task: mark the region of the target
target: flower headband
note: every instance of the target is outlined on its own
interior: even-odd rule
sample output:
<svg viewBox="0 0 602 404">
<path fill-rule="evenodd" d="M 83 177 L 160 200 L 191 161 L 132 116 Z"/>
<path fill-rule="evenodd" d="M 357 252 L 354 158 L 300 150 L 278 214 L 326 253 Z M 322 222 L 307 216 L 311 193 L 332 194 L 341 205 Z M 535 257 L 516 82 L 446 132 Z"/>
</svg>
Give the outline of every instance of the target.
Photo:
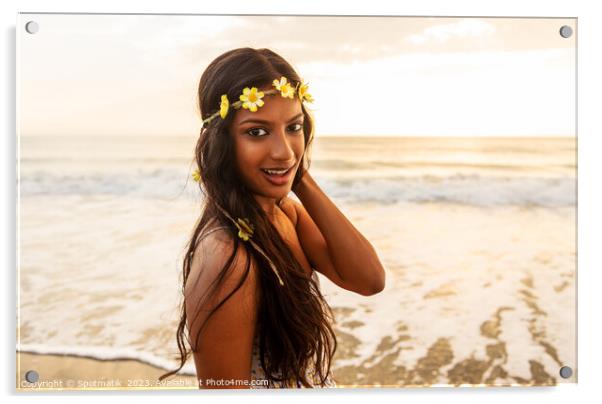
<svg viewBox="0 0 602 404">
<path fill-rule="evenodd" d="M 226 94 L 221 95 L 220 110 L 203 120 L 203 124 L 208 123 L 218 116 L 225 119 L 231 106 L 236 109 L 244 108 L 252 112 L 256 112 L 258 108 L 264 105 L 262 98 L 266 95 L 271 95 L 280 93 L 282 97 L 293 99 L 296 92 L 301 102 L 306 101 L 310 103 L 314 101 L 313 97 L 308 92 L 308 84 L 301 82 L 294 87 L 287 80 L 283 75 L 279 80 L 274 80 L 272 84 L 275 88 L 263 92 L 254 87 L 245 87 L 242 94 L 239 96 L 239 100 L 230 105 L 229 101 Z"/>
</svg>

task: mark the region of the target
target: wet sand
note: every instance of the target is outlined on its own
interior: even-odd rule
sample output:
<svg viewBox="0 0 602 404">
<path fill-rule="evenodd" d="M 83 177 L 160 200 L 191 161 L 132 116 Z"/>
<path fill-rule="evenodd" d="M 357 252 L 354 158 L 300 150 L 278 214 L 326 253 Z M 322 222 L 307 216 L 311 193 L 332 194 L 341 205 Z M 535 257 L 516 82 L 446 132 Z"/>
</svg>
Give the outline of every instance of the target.
<svg viewBox="0 0 602 404">
<path fill-rule="evenodd" d="M 506 350 L 506 342 L 499 338 L 501 323 L 501 314 L 505 311 L 514 309 L 501 306 L 491 318 L 481 324 L 480 331 L 483 337 L 490 339 L 490 343 L 485 346 L 487 359 L 483 360 L 472 357 L 461 359 L 455 355 L 449 338 L 440 337 L 428 349 L 425 355 L 419 358 L 413 368 L 395 364 L 399 359 L 403 359 L 403 350 L 414 350 L 406 343 L 412 339 L 408 332 L 407 326 L 400 324 L 395 335 L 382 338 L 373 355 L 359 364 L 336 367 L 336 361 L 358 357 L 356 349 L 362 342 L 349 333 L 336 328 L 339 346 L 335 358 L 334 377 L 338 384 L 350 387 L 424 387 L 442 385 L 442 380 L 446 380 L 445 386 L 553 386 L 557 384 L 557 376 L 547 373 L 543 364 L 535 360 L 529 360 L 530 379 L 510 373 L 504 366 L 508 361 L 508 354 Z M 533 340 L 545 348 L 546 352 L 554 358 L 561 367 L 554 347 L 541 338 L 541 335 L 533 331 Z"/>
<path fill-rule="evenodd" d="M 574 211 L 570 209 L 548 211 L 540 208 L 478 210 L 472 207 L 424 205 L 416 209 L 409 207 L 395 213 L 384 208 L 365 206 L 360 214 L 349 210 L 353 221 L 363 228 L 362 215 L 373 217 L 363 234 L 375 233 L 368 239 L 379 240 L 379 254 L 387 272 L 387 285 L 381 293 L 366 298 L 340 289 L 327 280 L 322 281 L 322 290 L 334 311 L 339 345 L 333 369 L 336 383 L 358 386 L 430 386 L 434 385 L 545 386 L 577 382 L 575 310 L 575 290 Z M 574 374 L 566 380 L 559 376 L 561 366 L 571 366 Z"/>
</svg>

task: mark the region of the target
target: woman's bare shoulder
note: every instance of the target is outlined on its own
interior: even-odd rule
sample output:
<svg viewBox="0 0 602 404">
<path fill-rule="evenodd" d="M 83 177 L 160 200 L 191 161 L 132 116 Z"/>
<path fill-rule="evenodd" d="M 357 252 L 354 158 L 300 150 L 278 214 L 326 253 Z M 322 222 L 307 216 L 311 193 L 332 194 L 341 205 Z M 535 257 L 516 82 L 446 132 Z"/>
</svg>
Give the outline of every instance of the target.
<svg viewBox="0 0 602 404">
<path fill-rule="evenodd" d="M 227 295 L 245 278 L 243 282 L 245 288 L 254 288 L 256 281 L 254 275 L 255 267 L 253 258 L 248 253 L 244 245 L 240 242 L 236 242 L 230 230 L 222 227 L 208 229 L 207 234 L 196 247 L 190 267 L 190 271 L 185 290 L 186 298 L 194 300 L 201 299 L 200 295 L 209 291 L 219 278 L 223 278 L 219 291 L 216 291 L 216 298 Z M 225 270 L 224 275 L 220 274 Z"/>
</svg>

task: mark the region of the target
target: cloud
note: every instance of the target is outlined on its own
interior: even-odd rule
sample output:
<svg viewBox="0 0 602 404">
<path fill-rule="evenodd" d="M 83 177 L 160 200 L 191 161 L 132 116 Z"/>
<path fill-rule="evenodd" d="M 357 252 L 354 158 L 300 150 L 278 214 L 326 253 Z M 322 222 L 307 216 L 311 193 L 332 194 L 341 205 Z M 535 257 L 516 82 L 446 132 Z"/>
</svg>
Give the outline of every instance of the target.
<svg viewBox="0 0 602 404">
<path fill-rule="evenodd" d="M 431 26 L 426 28 L 420 33 L 411 35 L 406 39 L 410 42 L 417 45 L 421 45 L 431 41 L 435 41 L 441 43 L 446 42 L 454 37 L 462 38 L 471 37 L 481 37 L 485 35 L 491 35 L 495 33 L 496 29 L 493 25 L 482 20 L 472 18 L 470 19 L 463 19 L 456 22 Z"/>
<path fill-rule="evenodd" d="M 533 51 L 431 54 L 427 53 L 416 53 L 351 64 L 315 62 L 301 66 L 309 81 L 316 101 L 313 105 L 319 134 L 406 135 L 504 136 L 571 135 L 574 130 L 574 80 L 574 51 L 567 49 L 542 49 Z"/>
</svg>

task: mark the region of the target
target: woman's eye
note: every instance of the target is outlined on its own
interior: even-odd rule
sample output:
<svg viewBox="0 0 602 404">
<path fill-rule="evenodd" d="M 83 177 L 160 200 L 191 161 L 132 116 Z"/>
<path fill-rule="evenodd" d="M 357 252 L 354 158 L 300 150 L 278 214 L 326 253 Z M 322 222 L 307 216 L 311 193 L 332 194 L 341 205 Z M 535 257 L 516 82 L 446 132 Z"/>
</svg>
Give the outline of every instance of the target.
<svg viewBox="0 0 602 404">
<path fill-rule="evenodd" d="M 299 131 L 303 129 L 303 125 L 299 123 L 296 123 L 292 125 L 288 128 L 292 131 L 295 132 Z"/>
<path fill-rule="evenodd" d="M 250 135 L 256 137 L 265 136 L 267 133 L 264 129 L 260 128 L 253 128 L 246 132 Z"/>
<path fill-rule="evenodd" d="M 265 129 L 261 128 L 251 128 L 253 129 L 249 129 L 246 133 L 254 137 L 259 137 L 267 135 L 268 133 Z M 299 123 L 295 123 L 288 127 L 288 130 L 292 132 L 297 132 L 302 130 L 303 129 L 303 125 Z"/>
</svg>

